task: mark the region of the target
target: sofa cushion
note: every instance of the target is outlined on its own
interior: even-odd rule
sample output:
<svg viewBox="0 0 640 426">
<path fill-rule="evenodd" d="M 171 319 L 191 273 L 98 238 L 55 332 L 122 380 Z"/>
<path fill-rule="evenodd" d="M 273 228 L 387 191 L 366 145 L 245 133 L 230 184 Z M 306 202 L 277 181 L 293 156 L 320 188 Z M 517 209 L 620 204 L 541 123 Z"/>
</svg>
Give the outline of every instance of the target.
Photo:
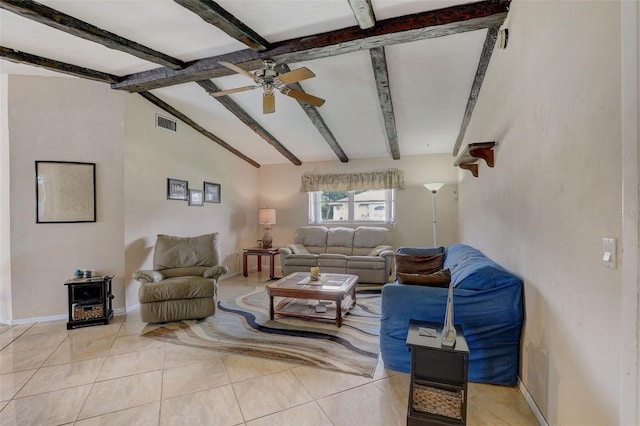
<svg viewBox="0 0 640 426">
<path fill-rule="evenodd" d="M 444 253 L 436 254 L 427 254 L 423 255 L 415 254 L 403 254 L 395 253 L 396 273 L 419 274 L 430 274 L 443 269 L 444 257 Z"/>
<path fill-rule="evenodd" d="M 354 232 L 353 228 L 339 227 L 328 229 L 327 242 L 327 248 L 326 252 L 330 253 L 348 255 L 352 255 Z"/>
<path fill-rule="evenodd" d="M 157 236 L 154 252 L 153 265 L 155 270 L 161 270 L 169 268 L 176 268 L 198 266 L 213 266 L 219 264 L 219 242 L 218 233 L 212 233 L 194 237 L 179 237 L 161 234 Z"/>
<path fill-rule="evenodd" d="M 373 248 L 382 245 L 391 245 L 391 233 L 387 228 L 381 227 L 366 227 L 357 227 L 354 232 L 353 247 L 352 255 L 360 255 L 365 256 L 369 254 Z"/>
<path fill-rule="evenodd" d="M 332 267 L 347 268 L 347 262 L 348 256 L 341 254 L 319 254 L 318 257 L 318 265 L 320 268 L 325 267 Z"/>
<path fill-rule="evenodd" d="M 484 290 L 493 289 L 520 283 L 520 279 L 473 247 L 462 244 L 455 244 L 448 247 L 445 253 L 445 257 L 444 268 L 450 269 L 453 283 L 456 288 L 472 290 Z"/>
<path fill-rule="evenodd" d="M 419 274 L 397 273 L 397 279 L 400 284 L 410 284 L 423 285 L 435 287 L 448 287 L 451 282 L 451 275 L 449 269 L 444 269 L 431 274 Z"/>
<path fill-rule="evenodd" d="M 286 261 L 288 266 L 306 266 L 310 267 L 313 266 L 317 266 L 318 262 L 318 256 L 320 255 L 314 254 L 292 254 L 287 256 Z"/>
<path fill-rule="evenodd" d="M 204 273 L 208 268 L 203 266 L 197 266 L 193 267 L 173 268 L 166 269 L 161 271 L 165 278 L 171 278 L 183 276 L 198 276 L 202 277 Z"/>
<path fill-rule="evenodd" d="M 157 283 L 144 284 L 139 287 L 139 300 L 142 304 L 146 303 L 177 299 L 189 299 L 205 297 L 214 297 L 215 293 L 215 285 L 213 279 L 187 277 L 181 277 L 169 278 Z"/>
<path fill-rule="evenodd" d="M 374 270 L 385 269 L 386 265 L 385 259 L 381 257 L 361 256 L 349 256 L 348 258 L 347 265 L 349 269 L 370 269 Z"/>
<path fill-rule="evenodd" d="M 316 254 L 327 252 L 326 251 L 328 228 L 321 226 L 305 226 L 297 229 L 294 241 L 295 244 L 300 244 L 306 247 L 309 252 Z"/>
</svg>

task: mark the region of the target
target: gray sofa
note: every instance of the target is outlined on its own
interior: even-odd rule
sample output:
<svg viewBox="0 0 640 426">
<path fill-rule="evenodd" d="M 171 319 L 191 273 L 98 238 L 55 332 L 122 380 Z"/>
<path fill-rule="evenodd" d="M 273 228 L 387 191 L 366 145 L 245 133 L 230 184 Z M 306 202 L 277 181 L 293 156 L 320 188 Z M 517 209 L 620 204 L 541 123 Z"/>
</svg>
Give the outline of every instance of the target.
<svg viewBox="0 0 640 426">
<path fill-rule="evenodd" d="M 393 248 L 391 244 L 391 234 L 388 229 L 381 227 L 369 227 L 363 226 L 355 228 L 338 227 L 330 228 L 322 226 L 305 226 L 297 229 L 293 243 L 279 249 L 282 271 L 285 276 L 294 272 L 308 272 L 311 267 L 319 267 L 321 273 L 338 273 L 359 275 L 358 283 L 383 284 L 389 282 L 394 254 Z"/>
<path fill-rule="evenodd" d="M 218 232 L 194 237 L 180 237 L 158 234 L 154 250 L 153 270 L 141 270 L 134 273 L 132 277 L 141 283 L 138 294 L 139 298 L 141 320 L 147 322 L 167 322 L 188 319 L 202 319 L 215 314 L 215 300 L 217 296 L 218 279 L 228 272 L 227 266 L 220 265 L 219 241 Z"/>
</svg>

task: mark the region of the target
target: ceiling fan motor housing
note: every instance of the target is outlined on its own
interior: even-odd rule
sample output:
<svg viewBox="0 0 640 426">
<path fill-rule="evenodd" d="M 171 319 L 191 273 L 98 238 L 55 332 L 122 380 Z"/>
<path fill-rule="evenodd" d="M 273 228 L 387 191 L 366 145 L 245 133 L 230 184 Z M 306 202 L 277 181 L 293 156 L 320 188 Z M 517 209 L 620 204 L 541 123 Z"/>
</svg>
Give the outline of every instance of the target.
<svg viewBox="0 0 640 426">
<path fill-rule="evenodd" d="M 275 70 L 276 62 L 269 59 L 263 61 L 264 67 L 254 72 L 255 78 L 255 82 L 259 85 L 264 88 L 266 96 L 273 96 L 273 89 L 280 89 L 285 84 L 278 80 L 279 73 Z"/>
</svg>

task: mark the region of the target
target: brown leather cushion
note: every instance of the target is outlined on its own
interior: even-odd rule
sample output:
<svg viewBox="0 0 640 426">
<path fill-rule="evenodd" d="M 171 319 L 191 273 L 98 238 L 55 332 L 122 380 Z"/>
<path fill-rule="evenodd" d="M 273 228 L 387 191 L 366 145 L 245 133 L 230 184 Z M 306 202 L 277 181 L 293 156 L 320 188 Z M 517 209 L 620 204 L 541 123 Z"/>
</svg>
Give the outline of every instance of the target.
<svg viewBox="0 0 640 426">
<path fill-rule="evenodd" d="M 451 281 L 451 277 L 449 269 L 445 269 L 431 274 L 417 274 L 397 273 L 397 281 L 402 284 L 409 284 L 422 285 L 436 287 L 448 287 Z"/>
<path fill-rule="evenodd" d="M 423 255 L 401 254 L 395 254 L 396 269 L 396 273 L 415 274 L 419 274 L 426 275 L 431 274 L 440 270 L 443 268 L 444 260 L 444 256 L 443 252 L 438 254 Z"/>
</svg>

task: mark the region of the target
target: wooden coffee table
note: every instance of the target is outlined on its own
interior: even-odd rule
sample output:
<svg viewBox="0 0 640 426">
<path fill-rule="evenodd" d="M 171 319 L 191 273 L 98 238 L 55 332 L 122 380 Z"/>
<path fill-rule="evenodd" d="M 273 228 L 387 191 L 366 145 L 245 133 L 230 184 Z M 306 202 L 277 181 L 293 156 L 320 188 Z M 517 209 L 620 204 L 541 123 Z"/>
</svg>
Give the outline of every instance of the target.
<svg viewBox="0 0 640 426">
<path fill-rule="evenodd" d="M 328 319 L 335 320 L 337 326 L 341 328 L 343 316 L 356 302 L 356 292 L 357 276 L 348 274 L 321 274 L 320 281 L 310 281 L 308 272 L 297 272 L 289 275 L 272 284 L 267 285 L 267 290 L 270 300 L 270 317 L 272 321 L 276 314 L 287 316 L 315 319 Z M 329 301 L 333 302 L 324 313 L 316 311 L 316 305 L 314 301 Z M 282 297 L 285 298 L 274 307 L 274 297 Z"/>
</svg>

